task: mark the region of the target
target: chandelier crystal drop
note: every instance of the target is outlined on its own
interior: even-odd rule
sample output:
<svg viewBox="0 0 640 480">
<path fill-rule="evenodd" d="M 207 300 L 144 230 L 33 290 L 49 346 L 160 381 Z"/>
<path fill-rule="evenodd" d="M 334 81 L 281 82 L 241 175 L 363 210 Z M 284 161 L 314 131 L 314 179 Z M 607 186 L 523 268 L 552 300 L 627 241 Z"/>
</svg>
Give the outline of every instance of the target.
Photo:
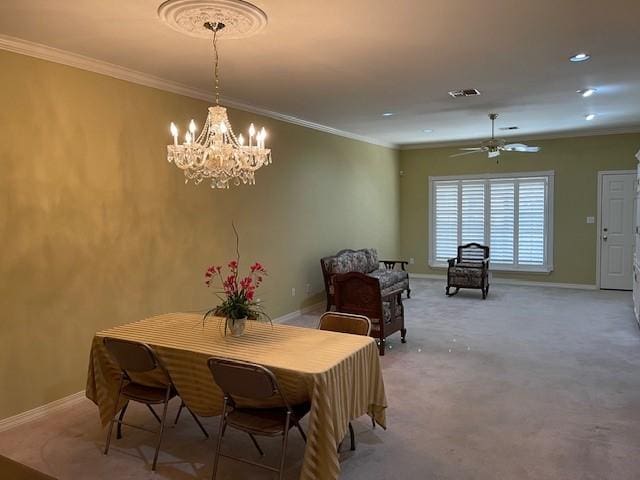
<svg viewBox="0 0 640 480">
<path fill-rule="evenodd" d="M 229 188 L 229 184 L 255 184 L 255 171 L 263 166 L 271 163 L 271 150 L 265 147 L 266 132 L 264 128 L 257 130 L 253 123 L 249 126 L 247 140 L 240 134 L 236 136 L 229 121 L 226 108 L 219 105 L 219 90 L 217 33 L 224 28 L 224 24 L 219 22 L 206 22 L 203 26 L 213 32 L 215 95 L 216 106 L 209 107 L 206 121 L 200 133 L 194 120 L 190 121 L 182 144 L 178 143 L 179 130 L 172 121 L 170 131 L 173 138 L 173 145 L 167 145 L 167 160 L 184 171 L 186 184 L 192 179 L 196 185 L 209 178 L 212 188 Z"/>
</svg>

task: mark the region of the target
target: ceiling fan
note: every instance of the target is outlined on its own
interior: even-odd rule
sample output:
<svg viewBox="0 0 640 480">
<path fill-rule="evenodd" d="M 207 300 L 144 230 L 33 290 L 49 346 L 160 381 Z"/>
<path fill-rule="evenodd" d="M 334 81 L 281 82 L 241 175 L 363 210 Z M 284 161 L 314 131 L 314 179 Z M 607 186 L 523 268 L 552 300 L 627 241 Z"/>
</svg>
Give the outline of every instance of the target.
<svg viewBox="0 0 640 480">
<path fill-rule="evenodd" d="M 539 152 L 541 147 L 535 146 L 531 146 L 521 143 L 516 143 L 506 144 L 504 139 L 495 138 L 494 133 L 494 128 L 495 120 L 499 115 L 495 113 L 489 113 L 489 117 L 492 123 L 492 134 L 490 139 L 481 143 L 481 146 L 468 148 L 459 148 L 464 152 L 452 155 L 449 157 L 456 157 L 476 153 L 482 153 L 487 152 L 489 158 L 498 157 L 502 151 L 514 152 L 531 153 Z"/>
</svg>

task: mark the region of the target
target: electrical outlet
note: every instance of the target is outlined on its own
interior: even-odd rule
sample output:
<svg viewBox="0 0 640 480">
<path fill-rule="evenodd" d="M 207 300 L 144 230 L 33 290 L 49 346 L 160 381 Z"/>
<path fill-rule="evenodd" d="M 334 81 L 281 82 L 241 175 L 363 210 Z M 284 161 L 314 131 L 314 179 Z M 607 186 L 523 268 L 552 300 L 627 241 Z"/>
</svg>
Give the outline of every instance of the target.
<svg viewBox="0 0 640 480">
<path fill-rule="evenodd" d="M 292 297 L 296 295 L 296 290 L 297 289 L 293 288 L 292 287 L 291 292 Z"/>
<path fill-rule="evenodd" d="M 413 264 L 411 265 L 415 264 L 415 260 L 412 256 L 409 260 L 409 264 Z"/>
<path fill-rule="evenodd" d="M 589 224 L 594 224 L 595 222 L 595 217 L 591 216 L 587 216 L 589 217 L 586 217 L 586 223 Z"/>
<path fill-rule="evenodd" d="M 305 290 L 307 295 L 309 295 L 311 292 L 311 284 L 307 283 L 306 285 L 306 289 Z"/>
</svg>

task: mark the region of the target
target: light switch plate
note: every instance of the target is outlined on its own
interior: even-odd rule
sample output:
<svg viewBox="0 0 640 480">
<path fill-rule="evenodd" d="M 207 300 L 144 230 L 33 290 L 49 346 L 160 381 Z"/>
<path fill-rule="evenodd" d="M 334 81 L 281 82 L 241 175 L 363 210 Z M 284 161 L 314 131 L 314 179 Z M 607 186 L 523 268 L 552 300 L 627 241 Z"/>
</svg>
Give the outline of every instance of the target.
<svg viewBox="0 0 640 480">
<path fill-rule="evenodd" d="M 589 217 L 586 217 L 586 223 L 589 224 L 594 224 L 595 222 L 595 217 L 591 216 L 587 216 Z"/>
</svg>

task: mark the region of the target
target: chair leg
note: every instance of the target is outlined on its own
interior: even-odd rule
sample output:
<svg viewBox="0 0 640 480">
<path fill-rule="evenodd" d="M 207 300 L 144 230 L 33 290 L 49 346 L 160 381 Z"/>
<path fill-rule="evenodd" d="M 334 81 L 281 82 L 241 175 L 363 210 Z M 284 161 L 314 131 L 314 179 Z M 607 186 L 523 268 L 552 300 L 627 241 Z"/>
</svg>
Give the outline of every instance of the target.
<svg viewBox="0 0 640 480">
<path fill-rule="evenodd" d="M 411 298 L 411 289 L 409 288 L 407 288 L 407 298 L 411 299 L 409 298 Z"/>
<path fill-rule="evenodd" d="M 184 400 L 183 402 L 182 400 L 175 419 L 174 424 L 175 425 L 177 425 L 179 419 L 182 411 L 185 406 Z"/>
<path fill-rule="evenodd" d="M 207 439 L 208 437 L 209 439 L 209 435 L 207 431 L 202 424 L 199 419 L 193 412 L 190 408 L 186 407 L 189 412 L 201 430 Z"/>
<path fill-rule="evenodd" d="M 349 428 L 351 447 L 351 451 L 355 451 L 356 450 L 355 445 L 355 433 L 351 422 L 349 422 Z"/>
<path fill-rule="evenodd" d="M 156 470 L 157 461 L 162 440 L 164 428 L 165 424 L 168 405 L 170 398 L 171 387 L 167 387 L 164 404 L 162 417 L 160 423 L 160 428 L 159 433 L 158 440 L 155 453 L 152 466 L 152 471 Z"/>
<path fill-rule="evenodd" d="M 160 423 L 162 423 L 160 418 L 155 411 L 149 404 L 145 404 L 150 412 L 152 413 L 156 420 Z"/>
<path fill-rule="evenodd" d="M 296 422 L 296 426 L 300 433 L 305 443 L 307 442 L 307 437 L 300 424 L 298 423 L 300 422 Z"/>
<path fill-rule="evenodd" d="M 406 336 L 407 330 L 406 328 L 402 328 L 401 331 L 401 341 L 402 343 L 406 343 Z"/>
<path fill-rule="evenodd" d="M 384 356 L 385 354 L 385 350 L 386 340 L 383 338 L 381 338 L 379 344 L 379 354 L 380 356 Z"/>
<path fill-rule="evenodd" d="M 118 405 L 122 389 L 124 382 L 124 373 L 121 377 L 117 395 L 115 400 L 113 416 L 108 430 L 105 448 L 104 455 L 108 454 L 112 433 L 113 427 L 116 420 L 118 410 Z"/>
<path fill-rule="evenodd" d="M 225 396 L 223 406 L 219 428 L 216 448 L 214 458 L 212 477 L 211 476 L 212 480 L 215 480 L 216 477 L 220 454 L 222 440 L 226 426 L 226 409 L 228 400 Z"/>
<path fill-rule="evenodd" d="M 282 450 L 280 465 L 279 476 L 279 480 L 283 479 L 285 460 L 287 443 L 290 423 L 290 419 L 291 413 L 287 412 L 283 437 Z"/>
<path fill-rule="evenodd" d="M 129 402 L 127 402 L 122 409 L 118 420 L 117 433 L 116 438 L 121 440 L 122 436 L 122 422 L 129 404 Z"/>
<path fill-rule="evenodd" d="M 258 451 L 261 456 L 264 456 L 264 453 L 258 443 L 254 435 L 250 433 L 248 433 L 248 434 L 252 441 L 254 445 Z"/>
</svg>

